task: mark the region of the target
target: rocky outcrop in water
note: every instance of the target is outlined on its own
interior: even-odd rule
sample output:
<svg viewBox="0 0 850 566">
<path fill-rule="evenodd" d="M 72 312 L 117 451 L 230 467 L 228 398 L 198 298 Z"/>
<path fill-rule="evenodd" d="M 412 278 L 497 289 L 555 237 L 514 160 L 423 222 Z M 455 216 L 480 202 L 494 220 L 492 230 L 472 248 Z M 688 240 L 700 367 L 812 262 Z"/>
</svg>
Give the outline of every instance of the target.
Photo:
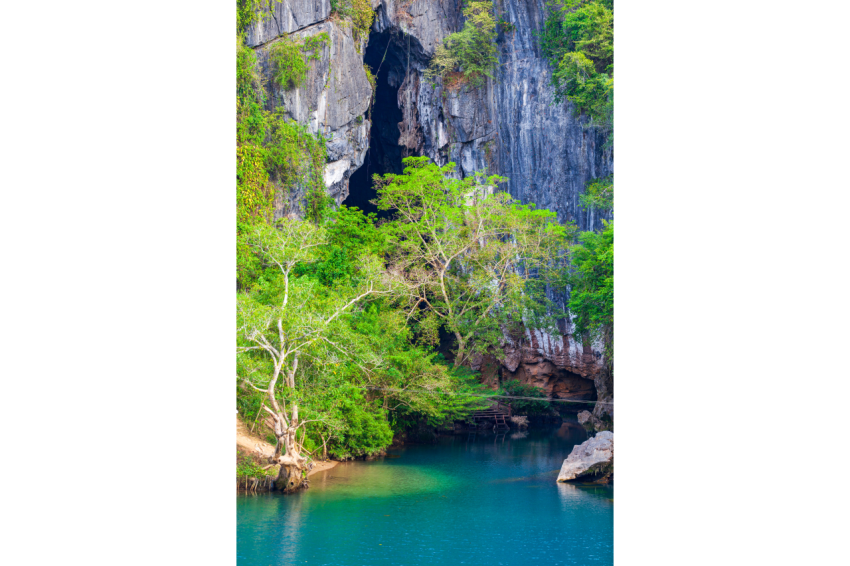
<svg viewBox="0 0 850 566">
<path fill-rule="evenodd" d="M 603 420 L 599 418 L 591 412 L 585 410 L 578 413 L 577 418 L 578 422 L 584 426 L 589 427 L 597 431 L 602 431 L 609 430 L 612 422 Z"/>
<path fill-rule="evenodd" d="M 613 433 L 606 431 L 597 434 L 583 443 L 574 447 L 569 456 L 564 461 L 557 479 L 558 482 L 581 480 L 582 481 L 593 481 L 604 483 L 613 479 L 613 462 L 614 456 Z"/>
</svg>

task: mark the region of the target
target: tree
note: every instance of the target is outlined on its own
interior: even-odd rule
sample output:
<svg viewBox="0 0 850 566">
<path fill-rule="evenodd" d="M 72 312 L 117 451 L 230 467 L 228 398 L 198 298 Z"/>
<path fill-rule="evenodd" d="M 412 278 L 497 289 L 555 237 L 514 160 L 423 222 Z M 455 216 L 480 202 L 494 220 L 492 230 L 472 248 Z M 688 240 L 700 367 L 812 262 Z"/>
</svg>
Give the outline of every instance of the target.
<svg viewBox="0 0 850 566">
<path fill-rule="evenodd" d="M 614 59 L 613 34 L 613 2 L 609 0 L 556 0 L 550 4 L 552 11 L 545 21 L 540 37 L 541 52 L 555 67 L 552 78 L 556 100 L 567 100 L 574 104 L 576 113 L 583 113 L 590 117 L 595 124 L 610 130 L 613 122 L 613 89 Z"/>
<path fill-rule="evenodd" d="M 506 193 L 494 190 L 495 185 L 505 180 L 499 177 L 455 179 L 451 177 L 455 164 L 438 167 L 426 157 L 412 157 L 404 159 L 404 174 L 378 177 L 379 209 L 396 211 L 393 220 L 384 226 L 391 244 L 391 268 L 404 283 L 403 291 L 408 303 L 408 319 L 418 320 L 420 331 L 436 343 L 438 328 L 443 325 L 457 340 L 455 367 L 467 362 L 472 354 L 480 354 L 490 349 L 498 350 L 504 330 L 531 323 L 538 328 L 551 327 L 554 321 L 547 313 L 547 301 L 543 288 L 548 271 L 560 262 L 560 252 L 566 248 L 567 234 L 573 230 L 557 223 L 554 212 L 535 209 L 534 205 L 519 205 Z"/>
<path fill-rule="evenodd" d="M 438 360 L 438 353 L 423 346 L 413 343 L 413 333 L 407 322 L 404 312 L 387 304 L 375 301 L 351 318 L 351 329 L 359 337 L 350 339 L 347 347 L 372 354 L 370 360 L 361 359 L 362 367 L 360 374 L 362 384 L 372 389 L 385 410 L 392 414 L 396 422 L 426 421 L 435 426 L 446 426 L 454 420 L 465 418 L 468 413 L 485 404 L 477 397 L 467 396 L 462 393 L 477 394 L 477 390 Z"/>
<path fill-rule="evenodd" d="M 324 229 L 311 223 L 298 220 L 281 219 L 275 227 L 260 225 L 254 226 L 248 242 L 264 262 L 278 267 L 282 281 L 263 292 L 242 292 L 237 295 L 238 316 L 237 353 L 242 357 L 240 365 L 250 386 L 265 393 L 267 404 L 262 407 L 271 417 L 273 431 L 277 442 L 272 460 L 281 465 L 277 483 L 279 489 L 289 491 L 300 488 L 308 459 L 302 455 L 303 434 L 300 440 L 297 433 L 310 423 L 322 420 L 321 415 L 311 419 L 299 418 L 300 399 L 295 395 L 300 361 L 303 356 L 317 357 L 316 348 L 326 348 L 340 318 L 366 297 L 383 292 L 382 265 L 373 257 L 361 258 L 362 283 L 359 289 L 329 293 L 314 280 L 304 277 L 293 277 L 293 271 L 300 265 L 315 261 L 317 249 L 327 241 Z M 279 383 L 286 394 L 280 398 Z"/>
<path fill-rule="evenodd" d="M 587 335 L 592 338 L 601 338 L 605 346 L 606 360 L 610 368 L 613 360 L 614 276 L 614 228 L 613 221 L 605 223 L 605 228 L 600 232 L 589 231 L 581 233 L 578 237 L 578 245 L 573 246 L 570 253 L 573 270 L 569 278 L 571 287 L 569 309 L 574 316 L 575 331 L 577 335 Z"/>
</svg>

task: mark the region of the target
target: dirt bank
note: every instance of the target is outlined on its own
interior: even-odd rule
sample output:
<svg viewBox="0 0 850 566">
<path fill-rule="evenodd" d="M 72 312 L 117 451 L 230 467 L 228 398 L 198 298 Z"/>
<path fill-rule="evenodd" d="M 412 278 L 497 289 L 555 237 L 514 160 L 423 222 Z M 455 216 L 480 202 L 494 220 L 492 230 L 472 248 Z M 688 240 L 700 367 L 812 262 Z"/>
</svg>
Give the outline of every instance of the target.
<svg viewBox="0 0 850 566">
<path fill-rule="evenodd" d="M 274 451 L 274 446 L 265 441 L 258 436 L 251 433 L 246 425 L 237 415 L 236 433 L 237 449 L 245 454 L 260 455 L 266 457 L 271 456 Z M 330 460 L 328 461 L 314 461 L 314 467 L 308 474 L 308 476 L 324 470 L 330 469 L 337 465 L 337 461 Z"/>
</svg>

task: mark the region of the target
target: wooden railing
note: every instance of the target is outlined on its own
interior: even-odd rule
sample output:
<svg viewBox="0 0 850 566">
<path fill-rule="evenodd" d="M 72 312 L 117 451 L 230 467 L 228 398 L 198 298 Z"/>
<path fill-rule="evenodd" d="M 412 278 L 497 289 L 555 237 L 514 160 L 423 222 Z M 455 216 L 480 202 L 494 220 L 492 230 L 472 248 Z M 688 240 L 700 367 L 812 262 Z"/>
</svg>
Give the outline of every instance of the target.
<svg viewBox="0 0 850 566">
<path fill-rule="evenodd" d="M 506 413 L 508 416 L 512 416 L 512 407 L 499 401 L 496 401 L 495 407 L 496 409 Z"/>
</svg>

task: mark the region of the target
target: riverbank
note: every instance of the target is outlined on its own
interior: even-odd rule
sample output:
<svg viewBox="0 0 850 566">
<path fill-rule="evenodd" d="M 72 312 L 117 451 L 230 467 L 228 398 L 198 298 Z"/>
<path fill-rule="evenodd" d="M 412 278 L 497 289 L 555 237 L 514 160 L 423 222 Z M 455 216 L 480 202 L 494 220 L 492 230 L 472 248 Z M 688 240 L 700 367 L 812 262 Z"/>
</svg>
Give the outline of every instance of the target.
<svg viewBox="0 0 850 566">
<path fill-rule="evenodd" d="M 333 460 L 326 461 L 315 462 L 313 469 L 308 472 L 308 477 L 319 472 L 325 471 L 330 469 L 336 466 L 340 462 Z"/>
<path fill-rule="evenodd" d="M 274 446 L 252 433 L 237 414 L 236 421 L 236 436 L 237 452 L 240 452 L 246 456 L 251 456 L 255 461 L 259 458 L 268 457 L 274 453 Z M 308 477 L 319 472 L 331 469 L 339 463 L 334 460 L 328 460 L 326 461 L 315 461 L 313 467 L 308 473 Z M 277 470 L 278 465 L 270 469 Z"/>
</svg>

